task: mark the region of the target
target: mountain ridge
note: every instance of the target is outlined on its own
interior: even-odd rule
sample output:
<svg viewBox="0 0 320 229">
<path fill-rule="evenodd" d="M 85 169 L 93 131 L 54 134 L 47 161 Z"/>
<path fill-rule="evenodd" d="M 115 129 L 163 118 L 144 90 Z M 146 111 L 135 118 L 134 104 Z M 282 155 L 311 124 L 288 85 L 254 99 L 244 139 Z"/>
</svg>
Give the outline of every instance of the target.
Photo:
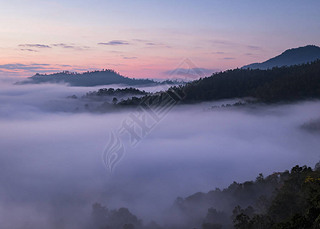
<svg viewBox="0 0 320 229">
<path fill-rule="evenodd" d="M 279 55 L 269 59 L 261 63 L 254 63 L 241 67 L 244 69 L 259 69 L 263 70 L 270 69 L 274 67 L 279 67 L 296 65 L 303 64 L 315 61 L 315 60 L 320 59 L 320 47 L 319 47 L 315 45 L 309 45 L 301 47 L 288 49 L 283 52 Z"/>
<path fill-rule="evenodd" d="M 158 82 L 148 79 L 136 79 L 123 76 L 115 71 L 110 69 L 101 70 L 101 71 L 95 70 L 97 71 L 89 71 L 81 73 L 66 71 L 56 73 L 48 74 L 40 74 L 38 73 L 30 77 L 23 81 L 18 82 L 18 84 L 31 84 L 52 83 L 66 83 L 72 86 L 89 86 L 108 85 L 112 84 L 137 85 L 147 85 L 158 84 Z"/>
<path fill-rule="evenodd" d="M 189 104 L 216 100 L 238 98 L 253 98 L 260 102 L 269 103 L 286 102 L 310 99 L 320 99 L 320 59 L 311 63 L 279 68 L 275 68 L 266 70 L 254 69 L 235 69 L 213 74 L 212 76 L 193 81 L 182 86 L 175 86 L 164 92 L 160 93 L 147 95 L 143 97 L 124 100 L 118 103 L 118 105 L 129 106 L 136 106 L 140 104 L 144 101 L 148 101 L 148 105 L 161 105 L 168 98 L 180 103 Z"/>
</svg>

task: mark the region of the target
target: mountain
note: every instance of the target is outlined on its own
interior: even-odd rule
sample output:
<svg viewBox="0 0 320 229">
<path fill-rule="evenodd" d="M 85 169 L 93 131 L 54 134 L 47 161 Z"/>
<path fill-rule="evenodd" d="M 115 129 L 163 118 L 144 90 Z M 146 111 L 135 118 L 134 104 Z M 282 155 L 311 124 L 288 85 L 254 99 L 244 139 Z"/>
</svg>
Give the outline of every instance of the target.
<svg viewBox="0 0 320 229">
<path fill-rule="evenodd" d="M 87 86 L 108 85 L 113 84 L 136 85 L 146 85 L 159 84 L 153 80 L 145 79 L 136 79 L 125 77 L 114 71 L 109 69 L 100 71 L 95 71 L 80 73 L 76 73 L 65 71 L 57 73 L 49 74 L 40 74 L 38 73 L 24 81 L 18 82 L 18 84 L 29 84 L 52 83 L 66 83 L 72 86 Z"/>
<path fill-rule="evenodd" d="M 279 55 L 264 62 L 260 63 L 255 63 L 248 65 L 241 67 L 245 69 L 251 68 L 249 69 L 270 69 L 274 67 L 278 67 L 296 65 L 311 62 L 320 59 L 320 47 L 313 45 L 307 45 L 307 46 L 296 48 L 286 50 L 286 51 Z"/>
<path fill-rule="evenodd" d="M 261 102 L 270 103 L 296 101 L 306 99 L 320 98 L 320 60 L 311 63 L 287 67 L 268 69 L 270 70 L 248 69 L 235 69 L 213 74 L 212 76 L 193 81 L 183 86 L 182 85 L 173 87 L 166 91 L 161 93 L 147 95 L 143 97 L 124 100 L 118 103 L 118 105 L 128 106 L 134 106 L 138 105 L 143 101 L 148 101 L 148 106 L 163 106 L 165 102 L 172 101 L 183 103 L 196 103 L 214 100 L 251 97 Z"/>
</svg>

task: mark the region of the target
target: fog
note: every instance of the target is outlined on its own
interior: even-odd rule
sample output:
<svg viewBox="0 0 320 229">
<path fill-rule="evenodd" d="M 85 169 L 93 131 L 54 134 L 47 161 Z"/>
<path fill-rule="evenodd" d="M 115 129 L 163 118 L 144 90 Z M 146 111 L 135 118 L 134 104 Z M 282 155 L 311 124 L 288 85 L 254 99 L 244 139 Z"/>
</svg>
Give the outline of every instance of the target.
<svg viewBox="0 0 320 229">
<path fill-rule="evenodd" d="M 286 170 L 297 164 L 313 166 L 320 159 L 318 150 L 320 146 L 319 135 L 301 128 L 303 124 L 319 119 L 320 109 L 320 101 L 306 101 L 295 104 L 267 106 L 261 105 L 253 105 L 242 107 L 207 109 L 214 105 L 231 102 L 222 101 L 185 106 L 176 106 L 134 147 L 129 146 L 124 138 L 125 153 L 111 174 L 103 162 L 103 152 L 109 140 L 110 132 L 117 130 L 132 111 L 115 112 L 102 114 L 63 112 L 70 111 L 69 107 L 76 105 L 65 97 L 74 94 L 79 96 L 101 87 L 90 88 L 70 87 L 63 85 L 13 85 L 11 80 L 0 77 L 0 223 L 2 228 L 86 228 L 91 212 L 91 204 L 98 202 L 110 208 L 126 207 L 145 222 L 156 220 L 159 224 L 163 224 L 163 215 L 178 196 L 185 197 L 199 191 L 207 192 L 216 188 L 224 188 L 234 181 L 241 182 L 254 179 L 260 173 L 267 175 L 273 172 Z M 147 91 L 160 90 L 148 87 Z"/>
</svg>

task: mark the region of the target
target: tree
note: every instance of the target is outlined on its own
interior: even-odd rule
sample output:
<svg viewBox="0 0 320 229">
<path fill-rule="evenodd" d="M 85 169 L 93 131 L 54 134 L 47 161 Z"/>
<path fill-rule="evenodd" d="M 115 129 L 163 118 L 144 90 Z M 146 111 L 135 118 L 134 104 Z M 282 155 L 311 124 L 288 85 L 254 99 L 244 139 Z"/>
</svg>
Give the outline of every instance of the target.
<svg viewBox="0 0 320 229">
<path fill-rule="evenodd" d="M 112 101 L 112 102 L 114 105 L 117 104 L 118 100 L 115 96 Z"/>
</svg>

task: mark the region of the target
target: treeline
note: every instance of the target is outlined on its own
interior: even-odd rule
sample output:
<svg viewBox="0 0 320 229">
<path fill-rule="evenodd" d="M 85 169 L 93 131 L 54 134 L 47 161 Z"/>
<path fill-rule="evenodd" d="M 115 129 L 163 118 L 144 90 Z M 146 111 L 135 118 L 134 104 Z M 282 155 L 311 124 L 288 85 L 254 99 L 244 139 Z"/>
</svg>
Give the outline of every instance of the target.
<svg viewBox="0 0 320 229">
<path fill-rule="evenodd" d="M 150 102 L 154 101 L 152 105 L 156 105 L 160 98 L 164 96 L 178 95 L 178 102 L 185 103 L 195 103 L 205 101 L 224 99 L 250 97 L 266 103 L 284 102 L 315 98 L 320 98 L 320 60 L 311 63 L 286 67 L 274 68 L 269 70 L 237 69 L 227 71 L 213 74 L 212 76 L 193 81 L 183 86 L 176 86 L 172 87 L 167 91 L 158 94 L 148 95 L 137 100 L 130 99 L 120 102 L 119 105 L 137 105 L 143 101 L 147 100 Z"/>
<path fill-rule="evenodd" d="M 121 88 L 116 89 L 112 88 L 103 88 L 96 91 L 86 93 L 85 97 L 105 96 L 115 96 L 132 95 L 147 95 L 148 93 L 143 90 L 140 90 L 135 88 L 129 87 L 130 88 L 126 88 L 120 89 Z"/>
<path fill-rule="evenodd" d="M 68 70 L 63 71 L 50 74 L 46 74 L 46 73 L 43 74 L 37 73 L 33 76 L 36 77 L 41 77 L 50 75 L 51 76 L 68 75 L 72 76 L 79 75 L 83 75 L 87 74 L 92 75 L 94 73 L 105 72 L 119 74 L 121 73 L 115 71 L 111 69 L 101 69 L 103 70 L 98 70 L 82 72 L 82 73 L 67 71 Z"/>
<path fill-rule="evenodd" d="M 136 79 L 125 77 L 114 71 L 110 69 L 99 71 L 89 71 L 81 73 L 78 73 L 66 71 L 50 74 L 40 74 L 38 73 L 24 81 L 17 83 L 20 84 L 29 84 L 52 83 L 65 83 L 71 86 L 89 86 L 108 85 L 113 84 L 136 85 L 157 85 L 158 83 L 152 80 L 146 79 Z"/>
<path fill-rule="evenodd" d="M 119 84 L 135 86 L 138 85 L 146 85 L 150 86 L 157 85 L 169 85 L 184 84 L 183 82 L 175 80 L 167 80 L 162 82 L 158 82 L 150 79 L 141 79 L 131 78 L 123 76 L 118 72 L 111 69 L 104 69 L 102 70 L 88 71 L 80 73 L 75 72 L 65 71 L 49 74 L 42 74 L 36 73 L 34 76 L 30 77 L 26 80 L 15 83 L 18 84 L 30 84 L 53 83 L 65 83 L 71 86 L 95 86 L 102 85 Z"/>
<path fill-rule="evenodd" d="M 99 228 L 122 229 L 126 228 L 157 229 L 165 228 L 174 229 L 198 228 L 207 229 L 222 229 L 226 228 L 245 229 L 268 229 L 272 228 L 277 229 L 315 229 L 320 228 L 320 163 L 318 163 L 314 169 L 306 166 L 295 166 L 289 171 L 274 173 L 266 177 L 261 174 L 257 177 L 255 181 L 249 181 L 242 183 L 233 182 L 228 188 L 222 190 L 218 189 L 205 193 L 197 193 L 186 198 L 178 198 L 168 213 L 166 222 L 152 223 L 146 225 L 129 211 L 128 209 L 122 208 L 118 210 L 109 210 L 99 204 L 93 205 L 92 218 L 92 228 Z"/>
</svg>

